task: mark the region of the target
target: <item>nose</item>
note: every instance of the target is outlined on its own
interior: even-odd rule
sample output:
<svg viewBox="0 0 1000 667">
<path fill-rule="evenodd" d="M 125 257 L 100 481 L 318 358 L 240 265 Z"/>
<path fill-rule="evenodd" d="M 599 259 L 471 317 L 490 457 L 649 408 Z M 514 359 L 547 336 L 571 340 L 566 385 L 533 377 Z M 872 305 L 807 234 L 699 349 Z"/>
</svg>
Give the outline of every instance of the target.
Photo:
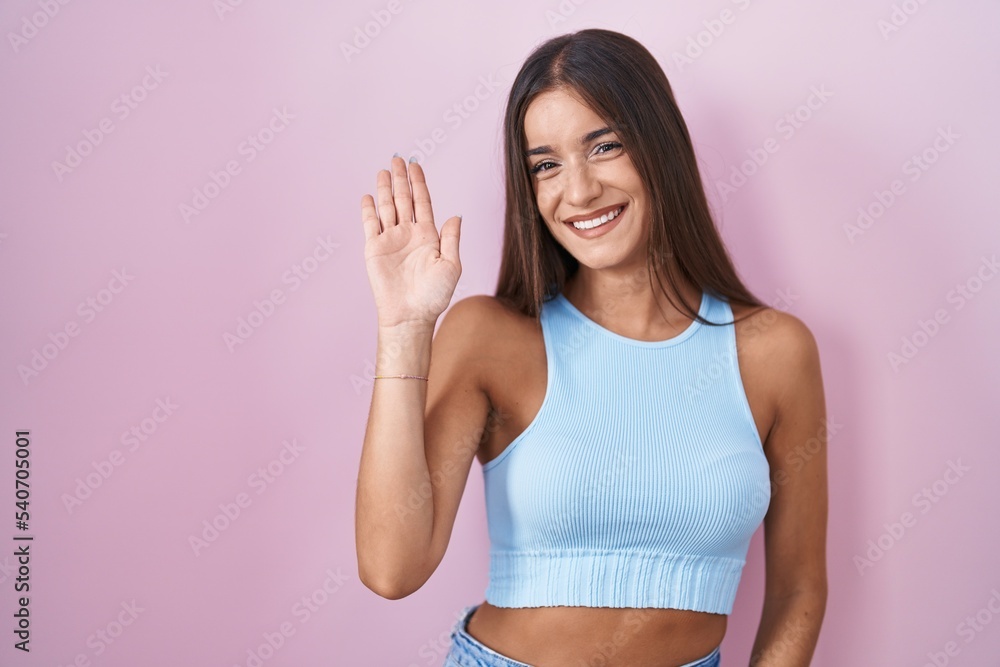
<svg viewBox="0 0 1000 667">
<path fill-rule="evenodd" d="M 565 182 L 564 199 L 567 205 L 581 208 L 600 196 L 602 189 L 600 182 L 593 174 L 589 163 L 585 160 L 575 166 L 571 164 L 564 167 Z"/>
</svg>

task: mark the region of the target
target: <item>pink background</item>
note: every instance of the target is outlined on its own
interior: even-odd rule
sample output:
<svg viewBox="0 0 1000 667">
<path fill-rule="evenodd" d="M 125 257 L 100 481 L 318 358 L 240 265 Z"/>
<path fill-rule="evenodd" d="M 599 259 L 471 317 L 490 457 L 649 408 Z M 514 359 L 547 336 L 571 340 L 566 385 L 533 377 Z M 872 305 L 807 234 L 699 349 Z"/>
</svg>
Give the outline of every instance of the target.
<svg viewBox="0 0 1000 667">
<path fill-rule="evenodd" d="M 463 213 L 463 274 L 455 298 L 494 291 L 502 232 L 500 112 L 513 76 L 534 45 L 551 36 L 588 27 L 619 29 L 646 44 L 667 71 L 690 128 L 722 232 L 750 289 L 806 322 L 820 343 L 830 422 L 829 603 L 814 666 L 933 664 L 983 666 L 1000 653 L 997 487 L 1000 278 L 988 262 L 998 253 L 998 5 L 993 2 L 697 2 L 510 2 L 494 5 L 433 1 L 343 3 L 206 1 L 152 2 L 3 2 L 0 56 L 0 264 L 3 523 L 0 552 L 2 665 L 139 665 L 246 665 L 267 634 L 294 629 L 264 665 L 440 665 L 458 610 L 483 599 L 488 562 L 481 470 L 474 464 L 447 556 L 424 588 L 399 602 L 381 599 L 358 582 L 354 538 L 354 495 L 374 362 L 376 317 L 365 270 L 359 203 L 393 153 L 422 154 L 439 222 Z M 31 430 L 31 657 L 12 650 L 14 431 Z M 763 584 L 762 531 L 755 536 L 722 652 L 724 665 L 745 665 L 759 620 Z M 716 188 L 766 143 L 773 151 L 733 193 Z M 267 313 L 238 345 L 226 341 L 258 305 Z M 196 552 L 189 540 L 214 519 L 225 528 Z M 879 197 L 890 204 L 852 237 L 860 207 L 878 209 Z M 82 143 L 76 167 L 58 173 L 53 165 Z M 861 570 L 855 561 L 881 541 L 880 558 Z M 903 353 L 908 340 L 917 352 L 894 369 L 889 355 Z M 118 618 L 131 622 L 109 645 L 96 632 L 117 632 Z M 219 507 L 244 502 L 229 526 Z M 208 185 L 203 211 L 183 216 Z M 961 477 L 944 476 L 950 461 L 969 468 Z M 342 46 L 357 39 L 363 47 L 346 56 Z M 954 298 L 962 284 L 972 299 Z"/>
</svg>

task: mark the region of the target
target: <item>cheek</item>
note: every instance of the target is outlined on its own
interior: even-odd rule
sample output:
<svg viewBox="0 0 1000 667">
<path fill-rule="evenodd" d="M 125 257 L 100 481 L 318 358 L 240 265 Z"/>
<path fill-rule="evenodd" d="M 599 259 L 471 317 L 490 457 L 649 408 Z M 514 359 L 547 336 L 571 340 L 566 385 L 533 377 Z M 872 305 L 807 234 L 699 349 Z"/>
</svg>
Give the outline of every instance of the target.
<svg viewBox="0 0 1000 667">
<path fill-rule="evenodd" d="M 535 199 L 537 207 L 542 213 L 545 218 L 552 219 L 557 202 L 557 198 L 553 193 L 551 188 L 547 188 L 543 185 L 538 185 L 535 190 Z"/>
<path fill-rule="evenodd" d="M 615 172 L 614 177 L 621 188 L 627 191 L 635 197 L 641 197 L 645 188 L 642 179 L 631 161 L 626 154 L 625 159 L 615 161 Z"/>
</svg>

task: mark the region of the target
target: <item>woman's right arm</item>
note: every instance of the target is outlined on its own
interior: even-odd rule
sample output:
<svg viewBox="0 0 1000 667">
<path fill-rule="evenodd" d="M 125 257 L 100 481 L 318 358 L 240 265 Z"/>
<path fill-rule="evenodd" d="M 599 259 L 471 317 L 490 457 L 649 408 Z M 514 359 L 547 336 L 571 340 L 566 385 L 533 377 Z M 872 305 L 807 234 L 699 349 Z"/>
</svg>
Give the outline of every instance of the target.
<svg viewBox="0 0 1000 667">
<path fill-rule="evenodd" d="M 382 170 L 378 176 L 380 222 L 369 194 L 362 201 L 366 238 L 366 261 L 379 316 L 376 375 L 423 375 L 429 380 L 376 378 L 359 468 L 355 521 L 359 577 L 365 585 L 380 595 L 393 600 L 411 594 L 425 583 L 443 558 L 472 463 L 487 419 L 489 402 L 480 382 L 481 375 L 474 346 L 483 325 L 489 297 L 468 297 L 449 308 L 435 336 L 436 320 L 449 303 L 462 268 L 458 259 L 458 217 L 445 222 L 439 239 L 431 215 L 430 199 L 420 166 L 409 165 L 412 202 L 403 159 L 393 158 L 392 173 Z"/>
<path fill-rule="evenodd" d="M 385 365 L 377 374 L 408 373 L 429 376 L 429 382 L 405 379 L 376 380 L 362 454 L 357 493 L 356 532 L 359 574 L 364 585 L 389 600 L 404 597 L 419 589 L 436 569 L 446 552 L 459 505 L 487 420 L 490 401 L 480 385 L 478 364 L 471 342 L 477 338 L 473 329 L 484 315 L 477 296 L 459 301 L 448 310 L 432 343 L 430 329 L 380 330 L 378 348 Z"/>
</svg>

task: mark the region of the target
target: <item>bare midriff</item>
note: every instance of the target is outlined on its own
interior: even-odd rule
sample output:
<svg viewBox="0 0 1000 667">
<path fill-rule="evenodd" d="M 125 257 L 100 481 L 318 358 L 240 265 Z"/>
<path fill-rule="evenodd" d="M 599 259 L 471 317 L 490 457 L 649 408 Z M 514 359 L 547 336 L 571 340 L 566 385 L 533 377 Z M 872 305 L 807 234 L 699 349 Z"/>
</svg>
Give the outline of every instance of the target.
<svg viewBox="0 0 1000 667">
<path fill-rule="evenodd" d="M 727 615 L 676 609 L 567 607 L 499 608 L 483 601 L 469 619 L 465 631 L 480 643 L 501 654 L 536 667 L 589 667 L 597 664 L 606 667 L 677 667 L 704 657 L 721 644 L 727 625 Z"/>
</svg>

